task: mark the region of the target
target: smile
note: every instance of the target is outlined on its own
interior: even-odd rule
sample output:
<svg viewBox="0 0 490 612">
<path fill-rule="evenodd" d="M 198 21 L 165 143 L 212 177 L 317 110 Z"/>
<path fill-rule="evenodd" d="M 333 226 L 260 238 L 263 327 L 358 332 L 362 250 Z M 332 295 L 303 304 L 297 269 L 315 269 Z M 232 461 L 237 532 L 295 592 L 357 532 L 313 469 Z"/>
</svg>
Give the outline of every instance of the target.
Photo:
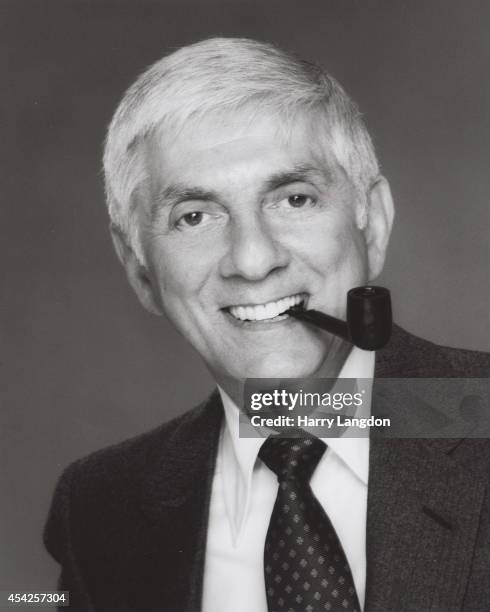
<svg viewBox="0 0 490 612">
<path fill-rule="evenodd" d="M 243 305 L 231 306 L 226 310 L 236 319 L 242 321 L 266 321 L 284 318 L 279 316 L 282 315 L 293 306 L 303 303 L 306 298 L 305 294 L 297 294 L 292 296 L 284 297 L 279 300 L 255 305 Z"/>
</svg>

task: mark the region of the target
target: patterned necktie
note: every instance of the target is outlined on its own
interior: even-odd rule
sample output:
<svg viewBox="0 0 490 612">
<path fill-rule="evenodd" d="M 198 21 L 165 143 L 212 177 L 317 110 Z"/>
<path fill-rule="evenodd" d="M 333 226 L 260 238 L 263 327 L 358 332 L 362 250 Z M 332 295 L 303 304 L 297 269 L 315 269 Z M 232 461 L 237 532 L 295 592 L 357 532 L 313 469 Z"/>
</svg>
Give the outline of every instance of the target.
<svg viewBox="0 0 490 612">
<path fill-rule="evenodd" d="M 285 438 L 276 436 L 268 438 L 258 453 L 263 462 L 277 475 L 279 487 L 266 538 L 264 553 L 265 582 L 269 612 L 321 612 L 326 611 L 361 612 L 348 562 L 337 535 L 329 519 L 313 493 L 309 484 L 310 479 L 326 449 L 325 443 L 317 438 Z"/>
</svg>

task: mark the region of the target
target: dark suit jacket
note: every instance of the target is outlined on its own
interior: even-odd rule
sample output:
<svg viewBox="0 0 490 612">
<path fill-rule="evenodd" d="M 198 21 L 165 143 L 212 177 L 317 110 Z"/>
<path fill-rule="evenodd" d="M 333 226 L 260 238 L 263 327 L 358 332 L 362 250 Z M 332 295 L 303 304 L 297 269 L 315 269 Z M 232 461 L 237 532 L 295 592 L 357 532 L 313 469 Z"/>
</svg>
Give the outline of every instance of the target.
<svg viewBox="0 0 490 612">
<path fill-rule="evenodd" d="M 200 610 L 210 494 L 223 411 L 217 392 L 206 403 L 149 433 L 94 454 L 71 465 L 62 476 L 56 490 L 45 533 L 45 546 L 62 567 L 60 588 L 71 592 L 71 604 L 81 609 L 158 610 L 177 612 Z M 490 503 L 487 487 L 490 476 L 490 439 L 375 439 L 371 440 L 367 527 L 367 572 L 366 611 L 423 611 L 490 610 Z M 489 356 L 481 353 L 444 348 L 414 337 L 396 327 L 390 345 L 377 352 L 375 377 L 488 377 L 490 370 Z M 374 383 L 373 406 L 378 402 Z"/>
</svg>

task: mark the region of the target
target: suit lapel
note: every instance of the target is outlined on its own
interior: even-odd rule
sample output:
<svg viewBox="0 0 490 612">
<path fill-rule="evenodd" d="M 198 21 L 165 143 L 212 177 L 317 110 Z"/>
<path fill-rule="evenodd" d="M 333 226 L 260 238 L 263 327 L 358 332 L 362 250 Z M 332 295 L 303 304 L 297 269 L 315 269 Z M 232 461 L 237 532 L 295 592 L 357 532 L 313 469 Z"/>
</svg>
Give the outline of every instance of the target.
<svg viewBox="0 0 490 612">
<path fill-rule="evenodd" d="M 216 391 L 201 410 L 190 418 L 184 418 L 180 427 L 174 432 L 170 441 L 166 441 L 159 460 L 150 465 L 143 487 L 144 495 L 142 511 L 145 515 L 135 541 L 134 567 L 128 572 L 129 584 L 125 585 L 128 593 L 128 607 L 138 609 L 158 609 L 167 611 L 194 612 L 201 609 L 203 578 L 210 495 L 222 419 L 222 406 Z"/>
<path fill-rule="evenodd" d="M 485 488 L 484 481 L 464 467 L 465 462 L 471 464 L 461 440 L 449 439 L 382 439 L 374 437 L 371 441 L 368 498 L 366 555 L 367 559 L 367 573 L 365 611 L 445 610 L 450 611 L 461 609 L 469 575 Z M 381 398 L 375 381 L 373 392 L 373 412 L 389 416 L 390 411 L 400 414 L 423 415 L 424 405 L 413 406 L 413 397 L 402 396 L 386 397 L 386 385 Z M 403 377 L 408 375 L 396 368 L 400 353 L 407 364 L 410 359 L 410 351 L 398 345 L 395 329 L 395 346 L 377 356 L 376 377 Z M 424 423 L 417 423 L 416 431 L 424 431 Z"/>
<path fill-rule="evenodd" d="M 460 610 L 462 603 L 471 563 L 485 487 L 483 483 L 441 450 L 440 439 L 434 445 L 428 440 L 378 440 L 372 440 L 371 448 L 367 527 L 367 576 L 366 611 L 402 610 Z"/>
</svg>

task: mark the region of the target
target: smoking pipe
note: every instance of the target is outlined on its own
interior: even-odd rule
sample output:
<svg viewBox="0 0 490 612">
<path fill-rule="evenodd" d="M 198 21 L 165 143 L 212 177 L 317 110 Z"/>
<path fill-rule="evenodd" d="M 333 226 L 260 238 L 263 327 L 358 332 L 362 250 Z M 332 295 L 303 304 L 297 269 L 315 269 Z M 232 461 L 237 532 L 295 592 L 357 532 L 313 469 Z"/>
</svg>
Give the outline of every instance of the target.
<svg viewBox="0 0 490 612">
<path fill-rule="evenodd" d="M 347 294 L 347 322 L 343 321 L 337 318 L 316 310 L 304 310 L 300 304 L 288 310 L 287 314 L 334 334 L 364 350 L 376 350 L 385 346 L 391 336 L 392 322 L 392 314 L 390 293 L 388 289 L 378 286 L 361 286 L 349 290 Z"/>
</svg>

